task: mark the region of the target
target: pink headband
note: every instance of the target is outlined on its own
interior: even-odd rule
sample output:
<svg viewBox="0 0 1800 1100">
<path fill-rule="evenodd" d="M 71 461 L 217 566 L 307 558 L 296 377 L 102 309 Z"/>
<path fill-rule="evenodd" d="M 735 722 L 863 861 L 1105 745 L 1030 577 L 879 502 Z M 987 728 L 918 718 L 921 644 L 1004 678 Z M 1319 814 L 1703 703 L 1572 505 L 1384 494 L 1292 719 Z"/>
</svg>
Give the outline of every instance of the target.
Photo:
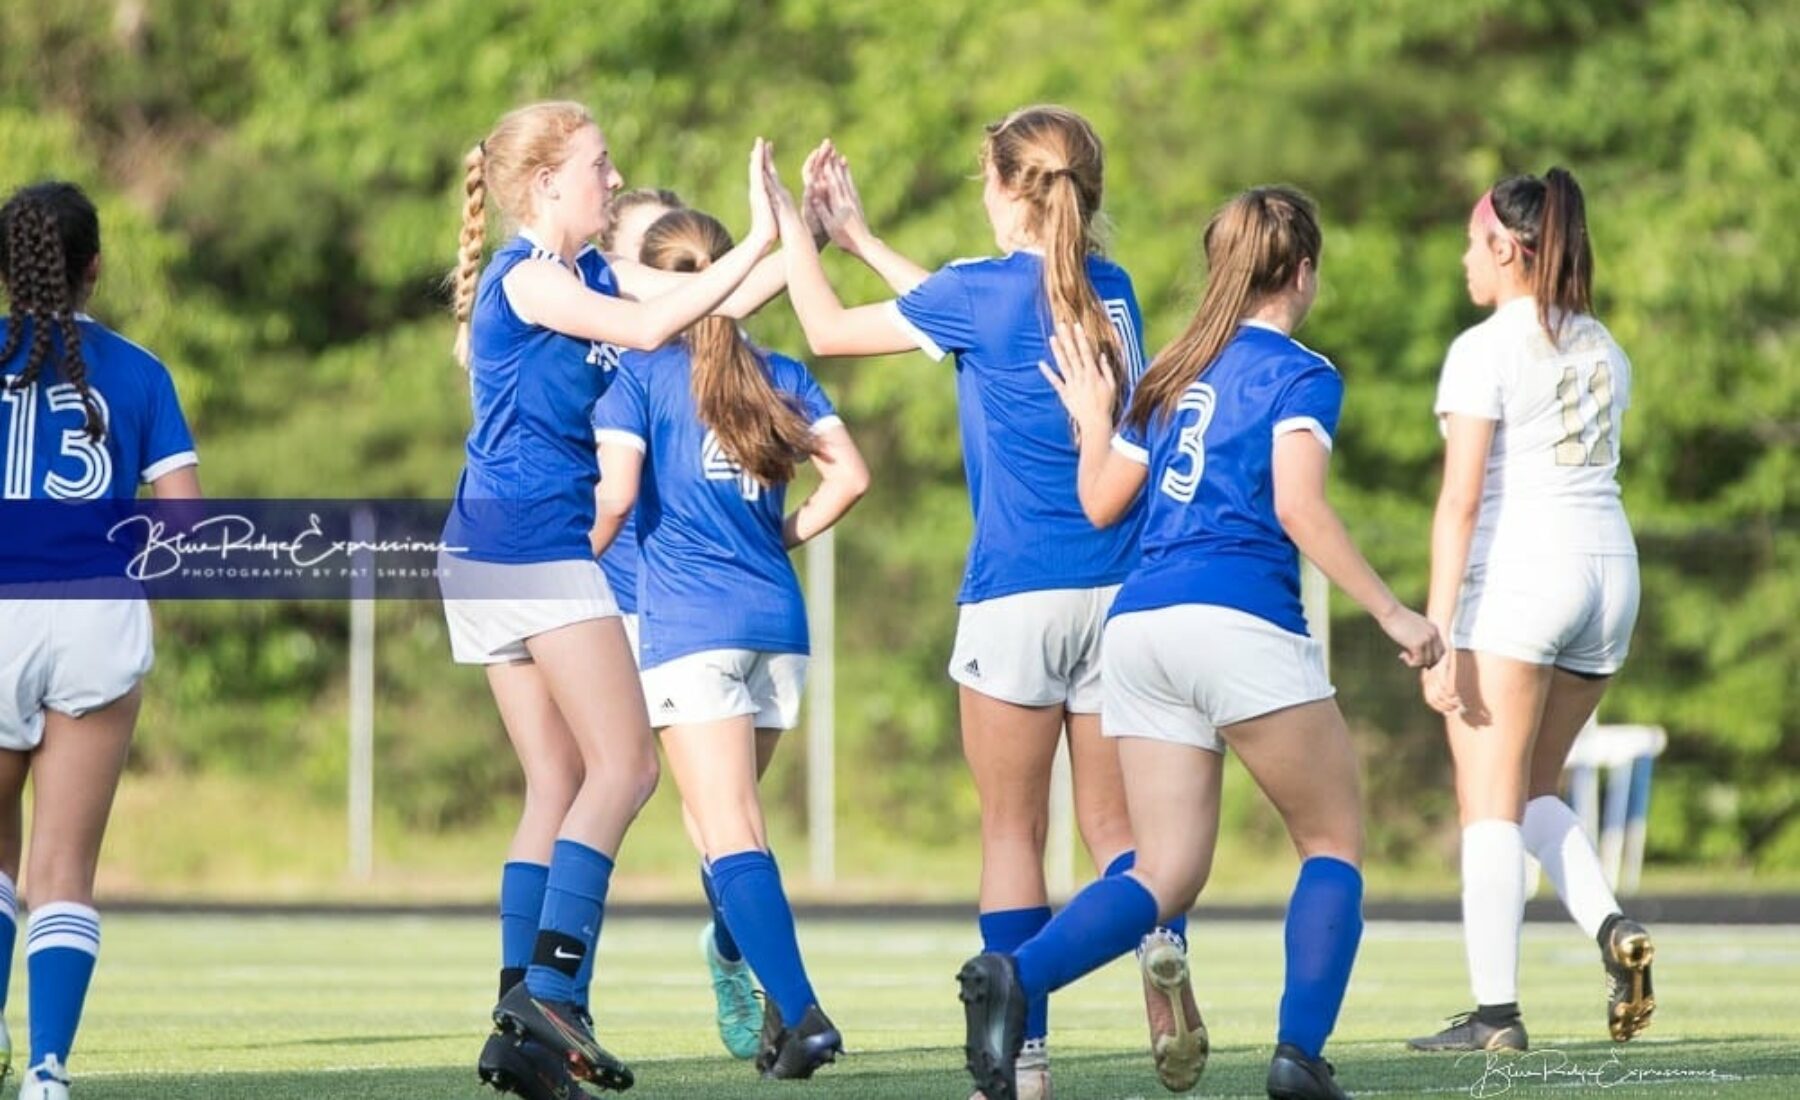
<svg viewBox="0 0 1800 1100">
<path fill-rule="evenodd" d="M 1506 227 L 1499 219 L 1492 200 L 1492 188 L 1481 196 L 1473 210 L 1473 218 L 1493 233 L 1504 236 L 1509 239 L 1528 256 L 1535 256 L 1535 250 L 1522 242 L 1515 233 Z"/>
</svg>

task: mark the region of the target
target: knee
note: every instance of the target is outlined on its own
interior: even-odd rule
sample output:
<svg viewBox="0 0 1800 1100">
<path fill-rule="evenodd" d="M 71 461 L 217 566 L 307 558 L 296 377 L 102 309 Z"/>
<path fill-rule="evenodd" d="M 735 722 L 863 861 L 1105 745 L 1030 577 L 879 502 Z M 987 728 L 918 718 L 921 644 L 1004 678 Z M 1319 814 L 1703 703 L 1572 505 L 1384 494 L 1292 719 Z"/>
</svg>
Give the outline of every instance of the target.
<svg viewBox="0 0 1800 1100">
<path fill-rule="evenodd" d="M 1123 807 L 1084 808 L 1078 809 L 1077 826 L 1087 849 L 1096 860 L 1109 859 L 1133 847 L 1133 838 L 1129 817 Z"/>
<path fill-rule="evenodd" d="M 1039 850 L 1045 846 L 1048 830 L 1048 808 L 1030 807 L 1022 803 L 995 800 L 985 803 L 982 808 L 981 821 L 984 840 L 990 844 L 1012 844 L 1032 847 Z"/>
</svg>

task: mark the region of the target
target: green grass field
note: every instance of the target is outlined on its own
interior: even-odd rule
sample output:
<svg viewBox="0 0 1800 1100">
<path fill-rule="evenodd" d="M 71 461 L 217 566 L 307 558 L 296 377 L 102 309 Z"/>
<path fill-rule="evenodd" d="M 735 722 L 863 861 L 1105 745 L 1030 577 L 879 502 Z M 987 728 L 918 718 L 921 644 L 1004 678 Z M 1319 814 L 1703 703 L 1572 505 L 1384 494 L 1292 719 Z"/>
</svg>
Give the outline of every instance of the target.
<svg viewBox="0 0 1800 1100">
<path fill-rule="evenodd" d="M 295 1100 L 480 1100 L 472 1068 L 491 998 L 496 931 L 486 920 L 413 918 L 328 919 L 118 916 L 107 920 L 102 960 L 73 1064 L 76 1099 Z M 1800 928 L 1658 927 L 1660 1012 L 1648 1037 L 1619 1048 L 1604 1039 L 1600 972 L 1593 948 L 1571 926 L 1529 926 L 1521 982 L 1534 1054 L 1505 1062 L 1511 1080 L 1477 1061 L 1407 1055 L 1398 1045 L 1467 1001 L 1458 933 L 1452 925 L 1371 925 L 1331 1054 L 1355 1095 L 1676 1097 L 1800 1097 Z M 723 1053 L 712 1030 L 710 994 L 695 947 L 695 921 L 613 920 L 605 927 L 596 1010 L 603 1043 L 635 1065 L 641 1098 L 807 1096 L 877 1100 L 967 1097 L 952 973 L 972 946 L 972 925 L 801 922 L 815 984 L 853 1052 L 810 1084 L 765 1084 Z M 1275 924 L 1194 925 L 1195 982 L 1216 1050 L 1197 1096 L 1260 1098 L 1279 991 L 1282 931 Z M 1165 1096 L 1148 1065 L 1135 970 L 1122 961 L 1059 995 L 1052 1010 L 1055 1093 L 1064 1100 Z M 15 988 L 10 1019 L 21 1047 L 25 1037 L 23 988 Z"/>
</svg>

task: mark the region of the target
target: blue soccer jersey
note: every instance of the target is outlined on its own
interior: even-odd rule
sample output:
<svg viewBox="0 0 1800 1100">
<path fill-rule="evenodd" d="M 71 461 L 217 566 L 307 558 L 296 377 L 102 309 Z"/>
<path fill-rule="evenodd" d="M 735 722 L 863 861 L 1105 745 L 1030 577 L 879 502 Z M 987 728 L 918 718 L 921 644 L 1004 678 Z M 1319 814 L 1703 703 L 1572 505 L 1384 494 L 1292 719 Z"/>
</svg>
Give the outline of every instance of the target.
<svg viewBox="0 0 1800 1100">
<path fill-rule="evenodd" d="M 593 496 L 598 474 L 590 415 L 616 366 L 617 352 L 610 344 L 569 336 L 524 320 L 513 309 L 504 288 L 505 276 L 526 259 L 561 259 L 522 233 L 497 251 L 481 276 L 471 320 L 470 382 L 474 416 L 466 447 L 466 459 L 445 533 L 446 543 L 471 559 L 503 563 L 525 563 L 592 558 L 589 536 L 595 517 Z M 576 271 L 590 289 L 615 297 L 619 291 L 613 272 L 597 250 L 587 249 L 578 258 Z"/>
<path fill-rule="evenodd" d="M 943 268 L 895 302 L 895 322 L 933 359 L 955 354 L 964 464 L 974 519 L 974 531 L 959 603 L 971 603 L 1026 591 L 1103 586 L 1120 582 L 1135 564 L 1142 511 L 1137 505 L 1115 526 L 1097 530 L 1084 515 L 1075 490 L 1079 454 L 1067 414 L 1038 366 L 1050 360 L 1051 322 L 1043 288 L 1043 258 L 1034 252 L 1018 251 L 1004 257 L 956 262 Z M 1116 263 L 1091 255 L 1087 273 L 1118 334 L 1128 359 L 1127 373 L 1134 384 L 1144 370 L 1141 315 L 1129 276 Z"/>
<path fill-rule="evenodd" d="M 32 334 L 28 331 L 12 359 L 0 367 L 5 383 L 0 392 L 0 422 L 4 422 L 4 498 L 11 500 L 58 500 L 133 499 L 141 485 L 197 461 L 194 444 L 167 368 L 152 354 L 82 313 L 77 319 L 87 384 L 107 426 L 103 440 L 88 438 L 85 409 L 77 387 L 63 378 L 58 366 L 64 354 L 59 333 L 53 353 L 31 386 L 16 391 L 11 382 L 23 371 Z M 0 346 L 9 338 L 9 319 L 0 316 Z"/>
<path fill-rule="evenodd" d="M 639 550 L 637 534 L 636 512 L 635 508 L 625 516 L 623 524 L 612 542 L 598 559 L 621 613 L 625 615 L 637 615 L 637 580 L 639 568 Z M 595 403 L 594 416 L 596 444 L 600 441 L 600 403 Z M 616 374 L 609 376 L 609 383 Z"/>
<path fill-rule="evenodd" d="M 102 439 L 90 439 L 81 392 L 62 376 L 63 342 L 57 333 L 53 350 L 31 385 L 15 390 L 14 381 L 24 370 L 33 333 L 26 332 L 15 355 L 0 367 L 0 472 L 4 501 L 130 501 L 142 485 L 197 461 L 194 444 L 167 369 L 154 355 L 82 313 L 76 320 L 88 388 L 106 426 Z M 109 511 L 99 509 L 51 515 L 25 504 L 0 543 L 8 580 L 69 579 L 118 574 L 119 548 L 108 543 Z M 0 316 L 0 346 L 9 336 L 9 319 Z"/>
<path fill-rule="evenodd" d="M 782 537 L 786 486 L 763 487 L 724 452 L 715 434 L 700 420 L 693 395 L 691 361 L 686 347 L 678 342 L 652 352 L 624 354 L 616 382 L 597 406 L 595 421 L 601 441 L 633 446 L 645 454 L 638 502 L 640 663 L 645 670 L 685 655 L 710 649 L 741 648 L 774 653 L 807 653 L 809 646 L 803 598 Z M 760 353 L 775 391 L 793 403 L 817 431 L 839 423 L 831 402 L 803 364 L 777 353 Z"/>
<path fill-rule="evenodd" d="M 1330 362 L 1279 331 L 1250 321 L 1243 326 L 1181 399 L 1174 417 L 1154 416 L 1147 432 L 1125 425 L 1112 444 L 1121 454 L 1148 467 L 1143 556 L 1112 604 L 1112 615 L 1182 604 L 1218 605 L 1244 611 L 1298 635 L 1307 633 L 1301 602 L 1298 552 L 1276 518 L 1272 464 L 1274 440 L 1288 431 L 1305 430 L 1330 448 L 1342 406 L 1343 382 Z"/>
</svg>

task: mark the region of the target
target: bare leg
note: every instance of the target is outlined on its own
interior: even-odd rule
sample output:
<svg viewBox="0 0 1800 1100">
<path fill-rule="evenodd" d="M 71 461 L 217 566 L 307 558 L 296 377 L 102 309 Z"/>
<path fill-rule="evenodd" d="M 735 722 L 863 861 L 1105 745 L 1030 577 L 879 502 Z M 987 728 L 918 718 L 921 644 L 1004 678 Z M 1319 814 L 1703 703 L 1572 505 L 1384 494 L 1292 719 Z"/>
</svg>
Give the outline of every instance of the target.
<svg viewBox="0 0 1800 1100">
<path fill-rule="evenodd" d="M 28 892 L 34 907 L 55 901 L 91 906 L 99 851 L 141 703 L 141 690 L 135 687 L 122 698 L 78 718 L 52 711 L 46 713 L 45 737 L 30 759 L 34 796 L 31 850 L 27 873 Z"/>
<path fill-rule="evenodd" d="M 534 663 L 523 661 L 487 666 L 487 676 L 504 725 L 524 773 L 526 788 L 520 821 L 507 854 L 509 860 L 548 865 L 557 835 L 585 776 L 580 749 L 550 695 L 546 681 Z"/>
<path fill-rule="evenodd" d="M 1066 718 L 1074 792 L 1075 815 L 1078 828 L 1097 872 L 1102 873 L 1121 854 L 1133 848 L 1133 839 L 1117 742 L 1102 735 L 1099 714 L 1069 713 Z"/>
<path fill-rule="evenodd" d="M 1051 768 L 1064 719 L 1061 706 L 1023 707 L 982 695 L 966 687 L 959 688 L 963 748 L 980 797 L 982 820 L 982 868 L 979 901 L 983 912 L 1039 907 L 1048 904 L 1043 868 Z"/>
</svg>

